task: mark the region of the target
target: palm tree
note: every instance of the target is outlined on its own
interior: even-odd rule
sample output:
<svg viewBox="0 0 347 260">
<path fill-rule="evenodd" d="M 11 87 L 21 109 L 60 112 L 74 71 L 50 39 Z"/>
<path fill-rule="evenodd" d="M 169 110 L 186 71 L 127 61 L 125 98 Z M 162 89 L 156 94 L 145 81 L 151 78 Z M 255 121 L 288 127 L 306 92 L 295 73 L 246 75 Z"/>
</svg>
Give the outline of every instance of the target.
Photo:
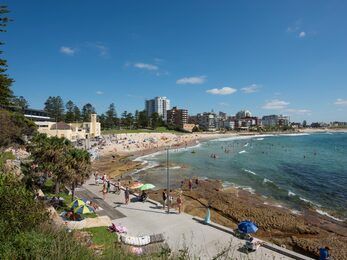
<svg viewBox="0 0 347 260">
<path fill-rule="evenodd" d="M 29 148 L 34 163 L 38 165 L 40 170 L 52 173 L 55 180 L 55 193 L 59 193 L 60 184 L 66 182 L 69 178 L 69 173 L 68 156 L 69 150 L 73 148 L 73 147 L 68 139 L 55 137 L 48 138 L 45 134 L 40 134 L 32 139 L 32 142 Z"/>
<path fill-rule="evenodd" d="M 72 196 L 72 200 L 74 200 L 75 191 L 75 187 L 78 185 L 84 184 L 82 183 L 91 176 L 91 166 L 90 155 L 88 151 L 75 148 L 70 149 L 70 150 L 68 154 L 68 158 L 69 184 L 71 184 Z"/>
</svg>

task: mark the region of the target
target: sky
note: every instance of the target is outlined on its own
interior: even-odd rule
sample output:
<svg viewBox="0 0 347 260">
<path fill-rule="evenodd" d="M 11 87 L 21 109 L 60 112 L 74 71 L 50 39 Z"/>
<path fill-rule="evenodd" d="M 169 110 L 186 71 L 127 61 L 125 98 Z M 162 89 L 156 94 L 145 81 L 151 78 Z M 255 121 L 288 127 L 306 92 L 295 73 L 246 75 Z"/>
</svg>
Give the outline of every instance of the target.
<svg viewBox="0 0 347 260">
<path fill-rule="evenodd" d="M 9 66 L 8 73 L 15 81 L 13 88 L 15 94 L 26 98 L 32 108 L 42 108 L 48 96 L 61 96 L 65 102 L 71 100 L 81 107 L 89 101 L 99 114 L 106 111 L 110 103 L 115 103 L 119 115 L 124 111 L 144 110 L 144 100 L 164 95 L 171 100 L 171 105 L 188 109 L 191 115 L 212 110 L 225 112 L 232 115 L 243 109 L 249 110 L 256 116 L 275 114 L 289 115 L 292 121 L 347 121 L 347 15 L 347 1 L 343 0 L 266 0 L 262 1 L 254 0 L 233 1 L 219 0 L 140 0 L 102 0 L 98 1 L 84 0 L 12 0 L 7 3 L 11 11 L 10 16 L 14 21 L 7 28 L 8 32 L 1 35 L 6 44 L 2 47 Z"/>
</svg>

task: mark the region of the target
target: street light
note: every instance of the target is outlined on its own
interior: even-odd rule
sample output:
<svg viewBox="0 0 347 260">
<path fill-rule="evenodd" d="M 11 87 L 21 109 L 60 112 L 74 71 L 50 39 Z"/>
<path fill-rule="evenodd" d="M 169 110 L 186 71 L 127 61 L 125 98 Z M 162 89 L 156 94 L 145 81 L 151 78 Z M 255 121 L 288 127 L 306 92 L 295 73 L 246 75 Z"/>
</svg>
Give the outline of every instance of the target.
<svg viewBox="0 0 347 260">
<path fill-rule="evenodd" d="M 169 170 L 169 147 L 166 148 L 167 154 L 167 160 L 166 164 L 167 172 L 167 197 L 168 205 L 168 209 L 167 213 L 170 214 L 170 187 Z"/>
</svg>

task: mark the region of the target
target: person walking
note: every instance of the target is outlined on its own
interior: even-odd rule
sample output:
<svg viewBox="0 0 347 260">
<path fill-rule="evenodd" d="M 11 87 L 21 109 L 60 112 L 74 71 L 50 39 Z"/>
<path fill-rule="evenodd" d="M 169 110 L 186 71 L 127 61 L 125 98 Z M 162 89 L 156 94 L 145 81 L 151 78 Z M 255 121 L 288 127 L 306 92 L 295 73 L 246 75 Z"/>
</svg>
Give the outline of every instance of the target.
<svg viewBox="0 0 347 260">
<path fill-rule="evenodd" d="M 178 210 L 178 214 L 181 214 L 182 202 L 183 204 L 182 198 L 180 193 L 179 196 L 178 196 L 176 201 Z"/>
<path fill-rule="evenodd" d="M 130 196 L 130 193 L 128 188 L 127 186 L 124 192 L 125 196 L 125 204 L 128 205 Z"/>
<path fill-rule="evenodd" d="M 167 197 L 166 190 L 167 189 L 163 190 L 162 195 L 163 205 L 163 209 L 165 209 L 167 201 Z"/>
<path fill-rule="evenodd" d="M 111 192 L 110 191 L 111 184 L 110 180 L 105 181 L 107 182 L 107 193 Z"/>
</svg>

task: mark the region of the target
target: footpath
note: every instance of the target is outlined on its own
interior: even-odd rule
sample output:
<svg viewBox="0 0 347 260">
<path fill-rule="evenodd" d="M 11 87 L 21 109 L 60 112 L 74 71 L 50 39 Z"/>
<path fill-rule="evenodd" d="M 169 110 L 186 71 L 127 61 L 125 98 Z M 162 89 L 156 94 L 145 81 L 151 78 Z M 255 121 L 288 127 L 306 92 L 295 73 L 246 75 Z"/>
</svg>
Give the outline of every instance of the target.
<svg viewBox="0 0 347 260">
<path fill-rule="evenodd" d="M 101 191 L 102 185 L 96 186 L 93 178 L 77 190 L 77 194 L 82 197 L 85 196 L 99 204 L 102 208 L 106 209 L 105 214 L 109 216 L 114 224 L 121 225 L 128 228 L 128 234 L 132 236 L 136 236 L 158 234 L 163 234 L 171 250 L 175 252 L 187 248 L 190 256 L 202 259 L 212 259 L 222 252 L 225 252 L 222 258 L 226 257 L 232 259 L 270 259 L 274 260 L 287 259 L 301 259 L 305 260 L 312 259 L 307 257 L 271 244 L 267 243 L 259 248 L 256 252 L 246 253 L 242 249 L 246 240 L 242 240 L 232 235 L 232 230 L 216 224 L 206 225 L 202 223 L 199 219 L 185 213 L 177 214 L 176 210 L 172 209 L 170 214 L 163 210 L 162 207 L 154 202 L 139 202 L 135 196 L 131 195 L 129 205 L 124 205 L 124 194 L 123 190 L 119 196 L 111 193 L 107 194 L 105 200 L 103 200 Z"/>
</svg>

